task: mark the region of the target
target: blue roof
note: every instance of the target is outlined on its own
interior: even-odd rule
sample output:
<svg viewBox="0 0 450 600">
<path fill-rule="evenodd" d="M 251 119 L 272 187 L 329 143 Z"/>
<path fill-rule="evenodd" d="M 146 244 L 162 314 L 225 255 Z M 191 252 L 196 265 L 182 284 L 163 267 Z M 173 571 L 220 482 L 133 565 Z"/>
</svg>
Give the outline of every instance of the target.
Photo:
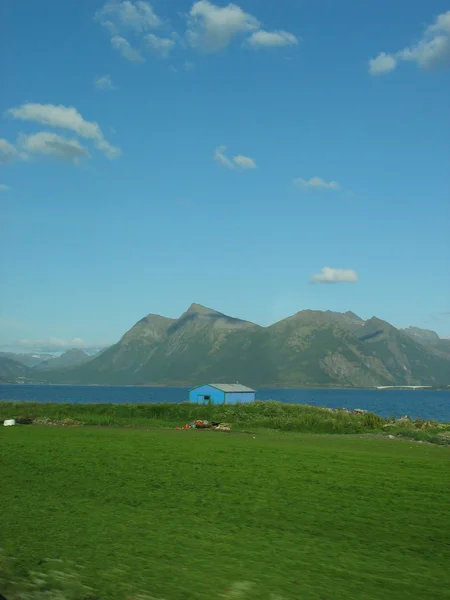
<svg viewBox="0 0 450 600">
<path fill-rule="evenodd" d="M 208 385 L 226 393 L 235 392 L 250 392 L 254 394 L 255 390 L 241 384 L 237 383 L 233 384 L 228 384 L 210 383 L 208 384 L 202 384 L 204 385 Z M 201 386 L 197 386 L 188 391 L 194 390 Z"/>
</svg>

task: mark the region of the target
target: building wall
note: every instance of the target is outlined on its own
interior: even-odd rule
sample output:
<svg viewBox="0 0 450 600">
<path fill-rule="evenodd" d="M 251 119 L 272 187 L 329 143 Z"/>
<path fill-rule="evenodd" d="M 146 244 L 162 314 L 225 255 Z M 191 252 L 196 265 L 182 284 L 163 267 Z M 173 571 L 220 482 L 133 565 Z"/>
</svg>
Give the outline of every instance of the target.
<svg viewBox="0 0 450 600">
<path fill-rule="evenodd" d="M 255 400 L 255 392 L 229 392 L 225 394 L 225 403 L 227 404 L 246 403 L 251 402 Z"/>
<path fill-rule="evenodd" d="M 208 403 L 209 400 L 205 400 L 205 396 L 209 396 L 210 400 L 213 404 L 220 404 L 227 403 L 225 404 L 247 403 L 255 400 L 255 392 L 230 392 L 226 393 L 207 384 L 190 390 L 189 395 L 189 401 L 195 403 Z"/>
<path fill-rule="evenodd" d="M 210 401 L 214 404 L 223 404 L 225 400 L 225 394 L 221 391 L 208 385 L 204 385 L 189 391 L 189 401 L 195 403 L 208 403 L 208 400 L 204 400 L 204 396 L 210 396 Z"/>
</svg>

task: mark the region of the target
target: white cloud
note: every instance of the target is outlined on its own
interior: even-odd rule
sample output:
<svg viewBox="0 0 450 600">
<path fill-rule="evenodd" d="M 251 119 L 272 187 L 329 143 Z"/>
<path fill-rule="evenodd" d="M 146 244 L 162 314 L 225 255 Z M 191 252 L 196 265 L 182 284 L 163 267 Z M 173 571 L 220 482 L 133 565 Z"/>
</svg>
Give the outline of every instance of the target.
<svg viewBox="0 0 450 600">
<path fill-rule="evenodd" d="M 45 339 L 28 339 L 30 338 L 19 339 L 15 344 L 16 346 L 30 351 L 43 352 L 58 352 L 74 348 L 81 349 L 88 349 L 102 347 L 105 344 L 95 344 L 87 342 L 81 338 L 63 339 L 55 337 L 50 337 Z"/>
<path fill-rule="evenodd" d="M 392 55 L 381 52 L 376 58 L 369 60 L 369 73 L 375 75 L 383 74 L 388 73 L 392 71 L 396 68 L 397 64 L 397 59 Z"/>
<path fill-rule="evenodd" d="M 6 192 L 10 190 L 11 188 L 8 186 L 4 184 L 0 184 L 0 193 L 2 192 Z"/>
<path fill-rule="evenodd" d="M 112 90 L 116 89 L 109 75 L 104 75 L 102 76 L 96 77 L 94 80 L 94 86 L 98 89 L 107 89 Z"/>
<path fill-rule="evenodd" d="M 226 158 L 225 152 L 227 149 L 227 147 L 223 145 L 221 146 L 220 146 L 215 150 L 214 157 L 217 163 L 224 167 L 229 168 L 234 170 L 235 166 L 231 160 L 227 157 Z"/>
<path fill-rule="evenodd" d="M 150 3 L 142 1 L 135 2 L 127 0 L 121 1 L 113 0 L 106 3 L 103 8 L 95 13 L 94 19 L 99 22 L 110 31 L 111 34 L 116 34 L 123 27 L 128 28 L 140 33 L 157 28 L 162 25 L 162 21 L 155 13 Z"/>
<path fill-rule="evenodd" d="M 95 13 L 94 19 L 107 29 L 111 36 L 111 45 L 116 50 L 129 62 L 142 63 L 145 59 L 140 50 L 144 34 L 163 25 L 163 20 L 156 15 L 151 4 L 143 1 L 117 0 L 109 0 L 103 8 Z M 163 40 L 154 36 L 147 42 L 154 51 L 158 51 L 161 55 L 166 56 L 173 45 L 171 40 Z M 134 38 L 131 43 L 128 38 L 129 32 Z M 158 46 L 158 40 L 162 40 Z"/>
<path fill-rule="evenodd" d="M 436 33 L 440 33 L 444 32 L 450 35 L 450 10 L 439 15 L 436 19 L 435 24 L 428 26 L 425 32 L 426 35 L 432 35 Z"/>
<path fill-rule="evenodd" d="M 259 21 L 252 15 L 244 11 L 238 6 L 231 3 L 224 7 L 219 7 L 215 5 L 207 0 L 199 0 L 193 4 L 188 17 L 188 24 L 187 37 L 191 46 L 207 52 L 216 52 L 222 50 L 231 42 L 234 37 L 238 35 L 252 32 L 259 29 L 260 25 Z"/>
<path fill-rule="evenodd" d="M 78 163 L 80 158 L 89 157 L 89 153 L 86 147 L 82 146 L 76 139 L 69 140 L 57 134 L 43 131 L 32 135 L 20 135 L 19 142 L 22 148 L 29 154 L 41 154 L 56 158 L 67 162 Z"/>
<path fill-rule="evenodd" d="M 214 157 L 215 161 L 222 166 L 226 168 L 233 169 L 239 168 L 243 170 L 254 169 L 257 167 L 256 162 L 252 158 L 241 155 L 236 155 L 231 159 L 227 157 L 225 153 L 228 147 L 222 145 L 215 149 Z"/>
<path fill-rule="evenodd" d="M 283 30 L 273 31 L 266 31 L 262 29 L 254 32 L 246 41 L 246 45 L 254 49 L 289 46 L 299 44 L 298 39 L 295 35 Z"/>
<path fill-rule="evenodd" d="M 240 167 L 243 169 L 254 169 L 256 168 L 256 164 L 254 160 L 252 158 L 241 155 L 236 155 L 238 156 L 233 157 L 233 161 Z"/>
<path fill-rule="evenodd" d="M 294 179 L 294 184 L 305 189 L 311 189 L 334 190 L 340 190 L 340 185 L 338 182 L 334 181 L 327 182 L 323 179 L 317 176 L 307 180 L 300 178 Z"/>
<path fill-rule="evenodd" d="M 1 138 L 0 141 L 0 164 L 5 164 L 11 162 L 20 157 L 20 155 L 14 145 L 13 145 L 5 139 Z"/>
<path fill-rule="evenodd" d="M 320 273 L 313 275 L 310 282 L 317 283 L 337 283 L 341 282 L 348 283 L 354 283 L 358 281 L 358 276 L 355 270 L 349 269 L 338 269 L 327 267 L 323 267 Z"/>
<path fill-rule="evenodd" d="M 421 40 L 414 46 L 401 50 L 398 54 L 399 58 L 404 60 L 416 62 L 420 67 L 425 69 L 432 68 L 445 61 L 450 63 L 450 10 L 439 15 L 436 19 L 435 23 L 427 27 Z"/>
<path fill-rule="evenodd" d="M 404 49 L 397 54 L 398 57 L 406 61 L 416 62 L 420 68 L 430 69 L 442 62 L 446 59 L 450 58 L 450 35 L 437 35 L 428 40 L 423 40 L 413 47 Z"/>
<path fill-rule="evenodd" d="M 123 37 L 118 35 L 114 35 L 111 39 L 111 45 L 126 59 L 131 62 L 141 63 L 145 61 L 145 59 L 139 51 L 131 46 L 131 44 Z"/>
<path fill-rule="evenodd" d="M 107 142 L 99 126 L 96 122 L 91 122 L 84 120 L 81 114 L 73 107 L 68 107 L 61 105 L 31 103 L 27 103 L 17 108 L 12 108 L 7 111 L 10 115 L 17 119 L 32 121 L 41 124 L 72 131 L 81 137 L 93 140 L 98 149 L 102 151 L 111 159 L 118 157 L 121 153 L 120 149 Z"/>
<path fill-rule="evenodd" d="M 188 14 L 186 35 L 182 37 L 175 32 L 168 37 L 157 36 L 152 31 L 164 25 L 165 21 L 158 16 L 149 2 L 129 0 L 108 0 L 104 6 L 94 14 L 94 20 L 98 22 L 110 33 L 112 46 L 131 62 L 145 62 L 141 51 L 146 47 L 166 59 L 177 43 L 184 47 L 188 44 L 193 47 L 206 52 L 217 52 L 227 47 L 236 36 L 251 35 L 244 43 L 247 47 L 255 49 L 298 45 L 299 40 L 295 35 L 284 30 L 268 31 L 260 29 L 261 24 L 255 16 L 246 12 L 239 6 L 231 2 L 224 6 L 218 6 L 209 0 L 200 0 L 194 1 Z M 192 63 L 186 61 L 184 70 L 190 70 Z"/>
<path fill-rule="evenodd" d="M 421 39 L 413 46 L 404 48 L 393 54 L 380 53 L 376 58 L 369 61 L 369 73 L 376 74 L 388 73 L 394 70 L 398 61 L 408 61 L 416 63 L 420 68 L 429 69 L 444 63 L 450 64 L 450 10 L 446 12 L 438 15 L 434 23 L 426 28 Z"/>
<path fill-rule="evenodd" d="M 159 54 L 160 57 L 164 58 L 168 58 L 176 43 L 173 39 L 169 38 L 165 38 L 159 37 L 153 34 L 149 34 L 146 36 L 146 40 L 149 47 L 154 53 Z"/>
</svg>

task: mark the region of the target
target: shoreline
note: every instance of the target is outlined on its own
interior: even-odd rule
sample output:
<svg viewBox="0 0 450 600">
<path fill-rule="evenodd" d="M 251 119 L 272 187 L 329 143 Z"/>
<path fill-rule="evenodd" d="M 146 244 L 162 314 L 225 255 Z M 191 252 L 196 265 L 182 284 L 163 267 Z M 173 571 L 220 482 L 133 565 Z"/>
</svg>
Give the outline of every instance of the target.
<svg viewBox="0 0 450 600">
<path fill-rule="evenodd" d="M 432 386 L 401 386 L 403 385 L 360 387 L 356 386 L 322 386 L 318 385 L 312 386 L 289 386 L 277 384 L 273 385 L 266 384 L 263 386 L 253 386 L 257 390 L 265 390 L 269 389 L 282 390 L 313 390 L 352 391 L 401 391 L 450 391 L 450 385 Z M 31 381 L 27 382 L 12 382 L 0 381 L 0 385 L 17 386 L 32 386 L 55 387 L 97 387 L 120 388 L 128 387 L 135 388 L 181 389 L 193 387 L 193 384 L 125 384 L 69 383 L 57 383 L 35 382 Z"/>
</svg>

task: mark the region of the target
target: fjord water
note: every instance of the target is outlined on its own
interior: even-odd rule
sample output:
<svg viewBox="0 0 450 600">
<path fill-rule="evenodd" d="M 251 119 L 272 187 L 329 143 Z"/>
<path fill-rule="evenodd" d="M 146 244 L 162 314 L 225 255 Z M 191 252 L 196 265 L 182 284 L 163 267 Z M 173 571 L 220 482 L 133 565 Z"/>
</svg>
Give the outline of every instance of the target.
<svg viewBox="0 0 450 600">
<path fill-rule="evenodd" d="M 266 388 L 257 390 L 256 400 L 275 400 L 288 403 L 307 404 L 332 408 L 364 409 L 386 417 L 392 415 L 399 416 L 408 415 L 414 418 L 432 419 L 440 421 L 450 421 L 450 390 L 389 390 L 355 389 L 306 389 Z M 60 403 L 114 403 L 123 404 L 177 402 L 187 401 L 188 387 L 107 386 L 33 385 L 22 385 L 0 385 L 0 400 Z"/>
</svg>

